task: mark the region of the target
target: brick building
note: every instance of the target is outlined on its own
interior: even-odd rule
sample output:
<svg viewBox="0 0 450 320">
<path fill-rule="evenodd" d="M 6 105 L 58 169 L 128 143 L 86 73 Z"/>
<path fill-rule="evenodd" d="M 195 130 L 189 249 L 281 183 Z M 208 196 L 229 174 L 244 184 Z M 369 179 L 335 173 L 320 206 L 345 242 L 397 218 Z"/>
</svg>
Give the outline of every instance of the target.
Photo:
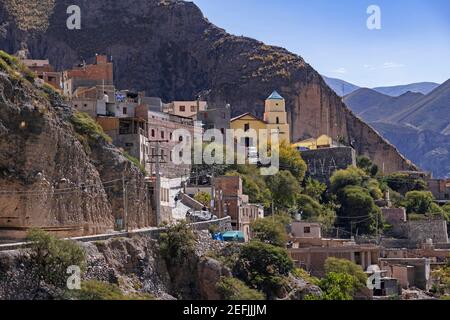
<svg viewBox="0 0 450 320">
<path fill-rule="evenodd" d="M 249 203 L 249 199 L 248 196 L 243 194 L 242 178 L 238 176 L 221 176 L 213 179 L 214 206 L 213 211 L 217 217 L 222 218 L 227 216 L 231 216 L 231 223 L 234 230 L 238 230 L 243 232 L 247 241 L 251 238 L 251 233 L 250 226 L 253 221 L 264 217 L 264 209 L 261 205 Z"/>
<path fill-rule="evenodd" d="M 73 92 L 80 87 L 85 87 L 90 88 L 99 85 L 113 85 L 113 63 L 108 61 L 107 55 L 97 55 L 94 64 L 87 64 L 84 62 L 70 70 L 65 71 L 63 75 L 64 86 L 64 92 L 68 97 L 72 97 Z"/>
</svg>

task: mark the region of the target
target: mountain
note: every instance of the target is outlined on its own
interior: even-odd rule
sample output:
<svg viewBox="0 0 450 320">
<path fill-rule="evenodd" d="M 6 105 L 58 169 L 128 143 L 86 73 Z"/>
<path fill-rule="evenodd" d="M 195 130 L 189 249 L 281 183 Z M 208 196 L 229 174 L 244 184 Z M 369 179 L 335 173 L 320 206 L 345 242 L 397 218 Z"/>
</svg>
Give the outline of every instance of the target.
<svg viewBox="0 0 450 320">
<path fill-rule="evenodd" d="M 414 126 L 422 130 L 428 130 L 447 135 L 450 135 L 450 80 L 448 80 L 430 93 L 417 101 L 404 110 L 400 110 L 394 114 L 389 119 L 390 122 L 406 123 Z"/>
<path fill-rule="evenodd" d="M 344 97 L 344 101 L 356 114 L 367 122 L 382 121 L 390 117 L 394 113 L 402 112 L 425 95 L 418 93 L 408 92 L 398 97 L 393 97 L 383 94 L 371 89 L 363 88 L 357 90 L 350 94 Z"/>
<path fill-rule="evenodd" d="M 345 96 L 359 89 L 360 87 L 340 79 L 334 78 L 330 78 L 322 75 L 322 77 L 330 88 L 340 96 Z"/>
<path fill-rule="evenodd" d="M 375 122 L 370 124 L 387 139 L 396 146 L 405 155 L 424 170 L 432 172 L 434 177 L 439 178 L 450 178 L 450 140 L 448 136 L 427 130 L 421 130 L 407 125 L 382 122 Z"/>
<path fill-rule="evenodd" d="M 405 158 L 391 145 L 351 112 L 328 86 L 317 72 L 299 56 L 279 47 L 270 46 L 253 39 L 231 35 L 209 22 L 194 3 L 175 0 L 129 0 L 117 1 L 101 0 L 93 1 L 55 0 L 19 2 L 12 0 L 0 0 L 0 21 L 4 21 L 0 31 L 0 47 L 9 52 L 15 52 L 26 47 L 34 58 L 47 58 L 59 69 L 71 66 L 98 53 L 112 56 L 115 64 L 115 81 L 118 88 L 131 88 L 144 91 L 150 96 L 160 96 L 165 101 L 194 99 L 200 94 L 212 104 L 220 105 L 231 104 L 233 116 L 250 111 L 262 117 L 265 98 L 274 90 L 278 90 L 286 99 L 292 139 L 296 141 L 329 132 L 332 137 L 348 143 L 353 142 L 357 152 L 368 156 L 381 166 L 384 162 L 387 172 L 416 168 L 413 164 Z M 66 25 L 68 6 L 79 5 L 82 13 L 82 30 L 69 30 Z"/>
<path fill-rule="evenodd" d="M 380 87 L 374 88 L 374 90 L 383 94 L 396 97 L 404 94 L 408 92 L 420 93 L 425 95 L 436 89 L 439 85 L 438 83 L 428 82 L 419 82 L 421 83 L 416 83 L 404 85 L 394 86 Z"/>
<path fill-rule="evenodd" d="M 395 145 L 399 150 L 415 163 L 425 170 L 432 171 L 435 177 L 450 177 L 450 79 L 428 94 L 408 92 L 398 97 L 391 97 L 370 89 L 360 89 L 348 95 L 344 99 L 345 103 L 360 117 L 372 126 L 389 141 Z"/>
</svg>

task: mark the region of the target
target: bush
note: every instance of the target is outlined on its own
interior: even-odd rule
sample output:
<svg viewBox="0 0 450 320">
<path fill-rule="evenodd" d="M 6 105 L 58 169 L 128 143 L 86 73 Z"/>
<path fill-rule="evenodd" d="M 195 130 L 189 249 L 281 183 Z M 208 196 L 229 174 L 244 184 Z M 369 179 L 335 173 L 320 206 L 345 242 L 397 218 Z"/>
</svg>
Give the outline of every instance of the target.
<svg viewBox="0 0 450 320">
<path fill-rule="evenodd" d="M 361 267 L 351 261 L 344 259 L 339 259 L 331 257 L 326 260 L 325 265 L 325 272 L 328 273 L 332 272 L 337 273 L 341 273 L 348 274 L 356 279 L 355 285 L 356 283 L 356 289 L 360 289 L 366 286 L 367 280 L 367 276 Z"/>
<path fill-rule="evenodd" d="M 58 288 L 63 288 L 66 286 L 68 277 L 67 270 L 69 266 L 78 266 L 83 269 L 85 262 L 85 254 L 82 248 L 74 242 L 70 241 L 61 240 L 41 230 L 33 229 L 28 233 L 27 240 L 30 241 L 30 258 L 33 264 L 32 271 L 37 279 Z"/>
<path fill-rule="evenodd" d="M 104 131 L 102 127 L 92 118 L 88 114 L 81 112 L 74 112 L 72 116 L 71 121 L 74 126 L 76 132 L 81 135 L 88 137 L 90 140 L 94 141 L 98 139 L 101 139 L 111 144 L 112 140 Z"/>
<path fill-rule="evenodd" d="M 331 189 L 332 192 L 336 193 L 340 190 L 348 186 L 362 186 L 364 182 L 368 180 L 369 176 L 362 170 L 358 168 L 351 167 L 344 170 L 339 170 L 334 173 L 330 179 Z"/>
<path fill-rule="evenodd" d="M 268 218 L 254 220 L 251 225 L 251 229 L 254 239 L 258 240 L 265 243 L 280 247 L 285 247 L 288 239 L 288 237 L 285 226 L 278 217 L 266 217 Z"/>
<path fill-rule="evenodd" d="M 431 192 L 419 191 L 411 191 L 406 194 L 405 201 L 405 205 L 408 213 L 424 214 L 431 213 L 432 206 L 434 198 Z"/>
<path fill-rule="evenodd" d="M 360 233 L 367 234 L 375 233 L 377 222 L 380 229 L 382 226 L 382 221 L 381 210 L 376 206 L 374 201 L 367 190 L 361 187 L 355 186 L 347 186 L 338 192 L 338 198 L 341 206 L 338 212 L 339 224 L 348 231 L 358 229 Z"/>
<path fill-rule="evenodd" d="M 391 189 L 404 195 L 411 191 L 423 191 L 427 189 L 427 183 L 421 179 L 417 179 L 413 178 L 406 174 L 400 173 L 394 173 L 387 176 L 383 179 Z"/>
<path fill-rule="evenodd" d="M 81 290 L 73 291 L 70 292 L 70 298 L 78 300 L 92 300 L 96 301 L 103 300 L 151 300 L 155 299 L 149 294 L 134 294 L 128 295 L 124 294 L 118 286 L 114 284 L 93 280 L 82 282 L 81 286 Z"/>
<path fill-rule="evenodd" d="M 293 262 L 285 249 L 257 241 L 253 241 L 243 246 L 238 260 L 234 269 L 234 273 L 249 286 L 257 289 L 265 293 L 268 298 L 274 297 L 280 288 L 285 284 L 285 280 L 294 267 Z"/>
<path fill-rule="evenodd" d="M 267 184 L 271 192 L 272 196 L 275 206 L 279 209 L 290 209 L 295 207 L 296 203 L 297 197 L 300 193 L 300 184 L 290 171 L 285 171 L 285 170 L 277 173 L 276 175 L 270 176 L 267 179 Z"/>
<path fill-rule="evenodd" d="M 306 180 L 304 193 L 317 201 L 321 200 L 323 195 L 327 189 L 326 185 L 316 180 L 309 178 Z"/>
<path fill-rule="evenodd" d="M 327 273 L 326 277 L 320 280 L 319 285 L 323 292 L 322 299 L 325 300 L 353 300 L 355 292 L 356 279 L 350 275 L 343 273 L 339 273 L 331 272 Z"/>
<path fill-rule="evenodd" d="M 196 237 L 192 230 L 186 222 L 181 222 L 181 223 L 168 227 L 165 232 L 161 233 L 160 238 L 160 250 L 163 257 L 169 262 L 179 262 L 187 257 L 192 256 L 194 249 Z"/>
<path fill-rule="evenodd" d="M 250 288 L 243 282 L 235 278 L 229 277 L 223 277 L 217 284 L 217 289 L 223 300 L 237 301 L 238 300 L 265 300 L 264 294 L 256 290 Z"/>
</svg>

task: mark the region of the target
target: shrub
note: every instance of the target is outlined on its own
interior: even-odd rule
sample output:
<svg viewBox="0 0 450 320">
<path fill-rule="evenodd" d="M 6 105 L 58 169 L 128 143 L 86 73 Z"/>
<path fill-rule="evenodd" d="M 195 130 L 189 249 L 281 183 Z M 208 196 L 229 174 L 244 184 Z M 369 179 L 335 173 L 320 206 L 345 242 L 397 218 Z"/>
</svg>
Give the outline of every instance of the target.
<svg viewBox="0 0 450 320">
<path fill-rule="evenodd" d="M 361 267 L 351 261 L 344 259 L 339 259 L 331 257 L 326 260 L 325 265 L 325 272 L 328 273 L 332 272 L 337 273 L 341 273 L 348 274 L 356 279 L 355 285 L 356 283 L 356 289 L 360 289 L 366 286 L 367 280 L 367 276 Z"/>
<path fill-rule="evenodd" d="M 217 289 L 223 300 L 229 300 L 233 301 L 242 300 L 265 300 L 264 294 L 256 290 L 250 288 L 243 282 L 235 278 L 229 277 L 223 277 L 217 284 Z"/>
<path fill-rule="evenodd" d="M 364 182 L 368 180 L 369 176 L 361 169 L 357 168 L 350 167 L 350 168 L 343 170 L 339 170 L 335 172 L 332 176 L 330 180 L 331 188 L 332 192 L 336 193 L 340 190 L 348 186 L 362 186 Z"/>
<path fill-rule="evenodd" d="M 257 241 L 253 241 L 244 245 L 234 269 L 234 273 L 249 286 L 257 289 L 263 292 L 270 298 L 275 296 L 280 288 L 285 284 L 285 280 L 294 267 L 293 262 L 285 249 Z"/>
<path fill-rule="evenodd" d="M 431 211 L 434 198 L 431 192 L 419 191 L 411 191 L 406 194 L 405 201 L 406 208 L 408 213 L 425 214 L 430 213 Z"/>
<path fill-rule="evenodd" d="M 355 292 L 356 279 L 350 275 L 344 273 L 340 273 L 330 272 L 324 278 L 320 280 L 319 285 L 323 292 L 322 299 L 325 300 L 353 300 L 353 296 Z"/>
<path fill-rule="evenodd" d="M 192 230 L 186 222 L 182 222 L 175 225 L 168 227 L 165 232 L 161 233 L 160 238 L 160 250 L 163 257 L 169 262 L 177 262 L 183 259 L 192 255 L 194 248 L 196 237 Z"/>
<path fill-rule="evenodd" d="M 101 139 L 111 144 L 112 140 L 108 135 L 107 136 L 104 132 L 101 126 L 92 118 L 88 114 L 81 112 L 74 112 L 72 116 L 71 121 L 74 126 L 76 132 L 80 134 L 88 137 L 89 139 L 94 141 L 98 139 Z"/>
<path fill-rule="evenodd" d="M 85 254 L 82 248 L 74 242 L 70 241 L 61 240 L 41 230 L 33 229 L 28 233 L 27 240 L 30 241 L 30 258 L 33 264 L 32 271 L 37 279 L 44 282 L 49 285 L 52 285 L 58 288 L 62 288 L 66 286 L 67 278 L 67 268 L 74 265 L 83 268 L 85 263 Z"/>
<path fill-rule="evenodd" d="M 265 243 L 281 247 L 285 247 L 287 242 L 288 238 L 285 226 L 277 217 L 269 217 L 262 219 L 258 219 L 251 223 L 251 228 L 254 239 L 258 240 Z"/>
<path fill-rule="evenodd" d="M 304 193 L 317 201 L 321 200 L 323 195 L 327 189 L 326 185 L 316 180 L 309 178 L 306 181 Z"/>
<path fill-rule="evenodd" d="M 155 299 L 149 294 L 137 294 L 125 295 L 122 291 L 117 285 L 105 282 L 93 280 L 82 282 L 81 286 L 81 290 L 73 291 L 70 292 L 70 297 L 77 300 L 92 300 L 96 301 L 103 300 L 151 300 Z"/>
</svg>

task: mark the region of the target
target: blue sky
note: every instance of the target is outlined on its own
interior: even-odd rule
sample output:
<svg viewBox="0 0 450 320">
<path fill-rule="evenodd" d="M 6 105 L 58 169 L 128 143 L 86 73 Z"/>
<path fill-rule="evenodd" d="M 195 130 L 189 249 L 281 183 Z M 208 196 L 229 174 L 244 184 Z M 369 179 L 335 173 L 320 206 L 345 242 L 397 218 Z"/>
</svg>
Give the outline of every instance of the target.
<svg viewBox="0 0 450 320">
<path fill-rule="evenodd" d="M 299 54 L 319 72 L 330 77 L 340 78 L 360 86 L 370 87 L 403 84 L 425 81 L 443 82 L 450 78 L 450 0 L 306 0 L 194 0 L 209 20 L 233 34 L 248 36 L 263 41 L 268 44 L 282 46 L 295 53 Z M 381 30 L 369 30 L 365 24 L 369 16 L 366 12 L 369 5 L 378 5 L 381 10 Z"/>
</svg>

